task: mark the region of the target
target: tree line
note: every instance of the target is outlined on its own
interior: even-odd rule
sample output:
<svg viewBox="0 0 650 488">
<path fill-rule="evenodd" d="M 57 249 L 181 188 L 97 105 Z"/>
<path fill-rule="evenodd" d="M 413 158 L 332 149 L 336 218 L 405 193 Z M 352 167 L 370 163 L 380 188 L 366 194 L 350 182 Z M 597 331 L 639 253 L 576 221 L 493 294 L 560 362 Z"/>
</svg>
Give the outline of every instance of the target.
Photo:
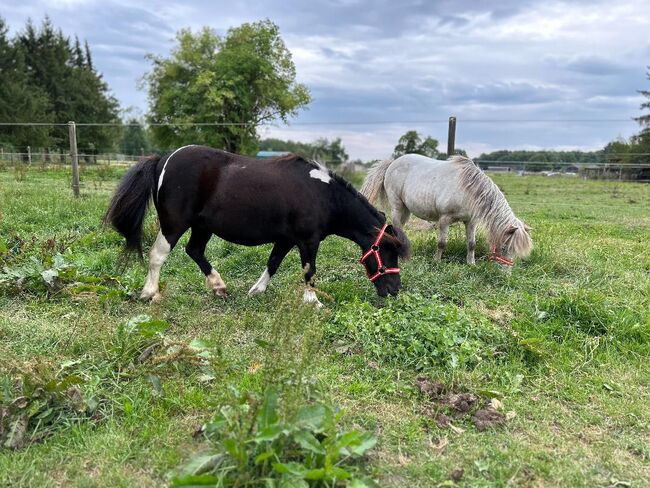
<svg viewBox="0 0 650 488">
<path fill-rule="evenodd" d="M 67 36 L 46 17 L 38 28 L 30 21 L 10 39 L 6 22 L 0 16 L 0 122 L 33 122 L 65 124 L 69 120 L 113 125 L 79 127 L 79 150 L 86 153 L 119 151 L 126 154 L 161 152 L 189 143 L 205 144 L 234 152 L 253 154 L 258 150 L 296 152 L 337 165 L 349 159 L 340 137 L 331 140 L 320 138 L 310 143 L 260 138 L 257 131 L 260 124 L 273 121 L 287 122 L 310 103 L 311 97 L 308 87 L 296 81 L 296 68 L 275 24 L 267 19 L 230 28 L 223 37 L 206 27 L 196 32 L 184 28 L 177 33 L 175 46 L 167 57 L 148 56 L 152 66 L 141 82 L 148 92 L 149 110 L 144 118 L 122 110 L 94 65 L 91 50 L 87 42 Z M 600 151 L 533 151 L 503 150 L 482 154 L 478 159 L 493 161 L 526 161 L 551 164 L 559 162 L 580 163 L 650 161 L 650 156 L 638 156 L 637 153 L 650 153 L 650 114 L 644 114 L 637 119 L 645 129 L 630 139 L 613 141 Z M 66 125 L 41 125 L 37 126 L 0 126 L 0 146 L 21 151 L 27 146 L 67 150 L 68 138 Z M 393 152 L 393 158 L 410 152 L 441 159 L 448 157 L 433 137 L 410 130 L 399 138 Z M 639 92 L 648 100 L 641 105 L 642 110 L 650 109 L 650 90 Z"/>
<path fill-rule="evenodd" d="M 70 120 L 81 120 L 94 123 L 120 123 L 119 104 L 94 66 L 90 49 L 86 41 L 82 44 L 77 37 L 71 39 L 53 26 L 47 17 L 38 28 L 30 20 L 23 30 L 10 39 L 6 22 L 0 17 L 0 122 L 18 122 L 65 123 Z M 42 125 L 29 127 L 21 126 L 2 126 L 0 134 L 3 145 L 23 150 L 27 146 L 47 148 L 65 148 L 68 143 L 67 126 Z M 92 151 L 97 147 L 112 147 L 119 138 L 119 127 L 89 127 L 84 129 L 84 137 L 80 139 L 79 151 Z"/>
</svg>

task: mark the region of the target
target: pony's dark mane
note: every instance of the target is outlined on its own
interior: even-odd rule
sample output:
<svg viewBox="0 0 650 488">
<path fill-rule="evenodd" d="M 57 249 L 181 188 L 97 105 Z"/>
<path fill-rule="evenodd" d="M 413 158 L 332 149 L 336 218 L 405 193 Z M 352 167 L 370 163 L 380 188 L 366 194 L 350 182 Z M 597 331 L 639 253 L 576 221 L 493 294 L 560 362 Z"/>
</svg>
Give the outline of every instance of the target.
<svg viewBox="0 0 650 488">
<path fill-rule="evenodd" d="M 327 171 L 328 175 L 335 181 L 344 187 L 348 191 L 352 193 L 354 197 L 358 200 L 376 217 L 380 220 L 385 220 L 385 215 L 375 208 L 365 196 L 360 193 L 353 185 L 344 178 L 323 165 L 314 160 L 308 158 L 299 154 L 289 153 L 289 154 L 267 159 L 267 161 L 280 162 L 288 162 L 286 163 L 296 162 L 305 164 L 315 169 Z"/>
<path fill-rule="evenodd" d="M 326 170 L 333 180 L 334 180 L 341 185 L 348 191 L 352 193 L 354 197 L 358 200 L 376 217 L 381 221 L 385 219 L 385 215 L 372 205 L 367 198 L 363 195 L 348 181 L 340 175 L 315 161 L 299 157 L 303 161 L 307 164 L 317 169 L 322 169 Z"/>
<path fill-rule="evenodd" d="M 299 155 L 294 154 L 290 154 L 276 158 L 276 161 L 284 160 L 294 162 L 301 162 L 315 169 L 325 170 L 331 178 L 352 194 L 354 198 L 361 202 L 381 223 L 386 221 L 385 215 L 381 212 L 361 193 L 347 180 L 338 174 L 315 161 Z M 385 234 L 385 238 L 397 246 L 400 257 L 407 259 L 410 257 L 410 242 L 402 230 L 398 228 L 392 228 L 395 235 Z"/>
</svg>

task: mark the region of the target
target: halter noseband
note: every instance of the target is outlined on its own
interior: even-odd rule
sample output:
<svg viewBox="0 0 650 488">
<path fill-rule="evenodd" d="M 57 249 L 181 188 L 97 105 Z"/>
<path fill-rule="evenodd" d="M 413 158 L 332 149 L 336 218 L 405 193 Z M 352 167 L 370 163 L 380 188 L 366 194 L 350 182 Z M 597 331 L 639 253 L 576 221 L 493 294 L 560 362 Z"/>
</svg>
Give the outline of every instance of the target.
<svg viewBox="0 0 650 488">
<path fill-rule="evenodd" d="M 496 249 L 496 246 L 492 246 L 492 250 L 491 254 L 489 258 L 490 261 L 494 261 L 506 266 L 514 266 L 514 261 L 498 253 Z"/>
<path fill-rule="evenodd" d="M 375 274 L 371 275 L 366 266 L 367 277 L 372 283 L 384 274 L 397 274 L 401 271 L 399 267 L 391 268 L 386 268 L 383 264 L 379 251 L 379 244 L 384 235 L 387 225 L 388 224 L 384 224 L 370 248 L 370 249 L 363 254 L 359 262 L 365 266 L 365 261 L 369 256 L 374 255 L 378 268 Z"/>
</svg>

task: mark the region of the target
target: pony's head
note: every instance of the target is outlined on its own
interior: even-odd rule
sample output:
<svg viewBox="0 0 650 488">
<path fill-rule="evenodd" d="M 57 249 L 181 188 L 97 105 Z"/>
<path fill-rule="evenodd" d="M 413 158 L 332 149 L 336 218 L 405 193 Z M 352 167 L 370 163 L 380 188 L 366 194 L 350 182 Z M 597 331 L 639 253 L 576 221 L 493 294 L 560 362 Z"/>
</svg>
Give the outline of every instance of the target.
<svg viewBox="0 0 650 488">
<path fill-rule="evenodd" d="M 388 225 L 380 242 L 379 243 L 378 250 L 383 266 L 388 269 L 393 268 L 398 268 L 398 263 L 399 259 L 407 259 L 410 255 L 410 243 L 406 235 L 401 229 Z M 400 273 L 388 273 L 381 274 L 373 281 L 378 295 L 382 297 L 389 295 L 396 296 L 401 286 Z M 375 275 L 380 270 L 376 259 L 367 259 L 364 262 L 368 276 Z"/>
<path fill-rule="evenodd" d="M 513 261 L 518 258 L 525 258 L 529 256 L 533 246 L 532 240 L 530 236 L 530 231 L 533 230 L 518 218 L 514 223 L 508 226 L 499 236 L 494 245 L 493 251 L 496 256 L 500 256 L 506 258 L 506 260 Z M 500 263 L 504 268 L 509 269 L 509 266 Z M 500 262 L 496 258 L 495 261 Z"/>
</svg>

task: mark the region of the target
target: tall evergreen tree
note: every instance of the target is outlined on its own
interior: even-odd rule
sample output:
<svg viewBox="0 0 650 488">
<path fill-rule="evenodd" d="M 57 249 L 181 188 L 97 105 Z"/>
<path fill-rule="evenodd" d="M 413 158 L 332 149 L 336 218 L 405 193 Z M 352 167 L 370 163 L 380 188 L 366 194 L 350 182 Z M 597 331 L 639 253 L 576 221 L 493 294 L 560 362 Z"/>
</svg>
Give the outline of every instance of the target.
<svg viewBox="0 0 650 488">
<path fill-rule="evenodd" d="M 22 32 L 18 34 L 15 43 L 23 54 L 29 75 L 30 83 L 38 87 L 46 93 L 50 101 L 52 113 L 51 119 L 61 124 L 71 120 L 83 123 L 112 123 L 117 125 L 110 127 L 80 127 L 78 131 L 79 151 L 84 152 L 114 149 L 119 139 L 119 129 L 118 102 L 109 92 L 108 87 L 100 75 L 91 68 L 90 51 L 86 43 L 86 54 L 82 51 L 80 42 L 71 43 L 69 38 L 65 37 L 61 30 L 56 30 L 47 16 L 39 29 L 30 21 Z M 51 132 L 54 146 L 65 147 L 68 142 L 67 127 L 56 126 Z"/>
<path fill-rule="evenodd" d="M 643 126 L 647 128 L 643 131 L 650 131 L 650 112 L 649 114 L 645 114 L 635 119 Z M 648 99 L 648 100 L 641 104 L 641 109 L 643 110 L 647 109 L 650 110 L 650 90 L 640 90 L 639 92 Z M 648 68 L 647 77 L 650 81 L 650 65 Z"/>
<path fill-rule="evenodd" d="M 7 36 L 8 31 L 4 19 L 0 17 L 0 121 L 10 123 L 39 121 L 44 122 L 50 121 L 50 106 L 46 93 L 38 87 L 34 86 L 29 82 L 23 53 L 10 42 Z M 49 126 L 0 126 L 0 145 L 19 151 L 25 151 L 26 146 L 46 146 L 49 142 Z"/>
</svg>

